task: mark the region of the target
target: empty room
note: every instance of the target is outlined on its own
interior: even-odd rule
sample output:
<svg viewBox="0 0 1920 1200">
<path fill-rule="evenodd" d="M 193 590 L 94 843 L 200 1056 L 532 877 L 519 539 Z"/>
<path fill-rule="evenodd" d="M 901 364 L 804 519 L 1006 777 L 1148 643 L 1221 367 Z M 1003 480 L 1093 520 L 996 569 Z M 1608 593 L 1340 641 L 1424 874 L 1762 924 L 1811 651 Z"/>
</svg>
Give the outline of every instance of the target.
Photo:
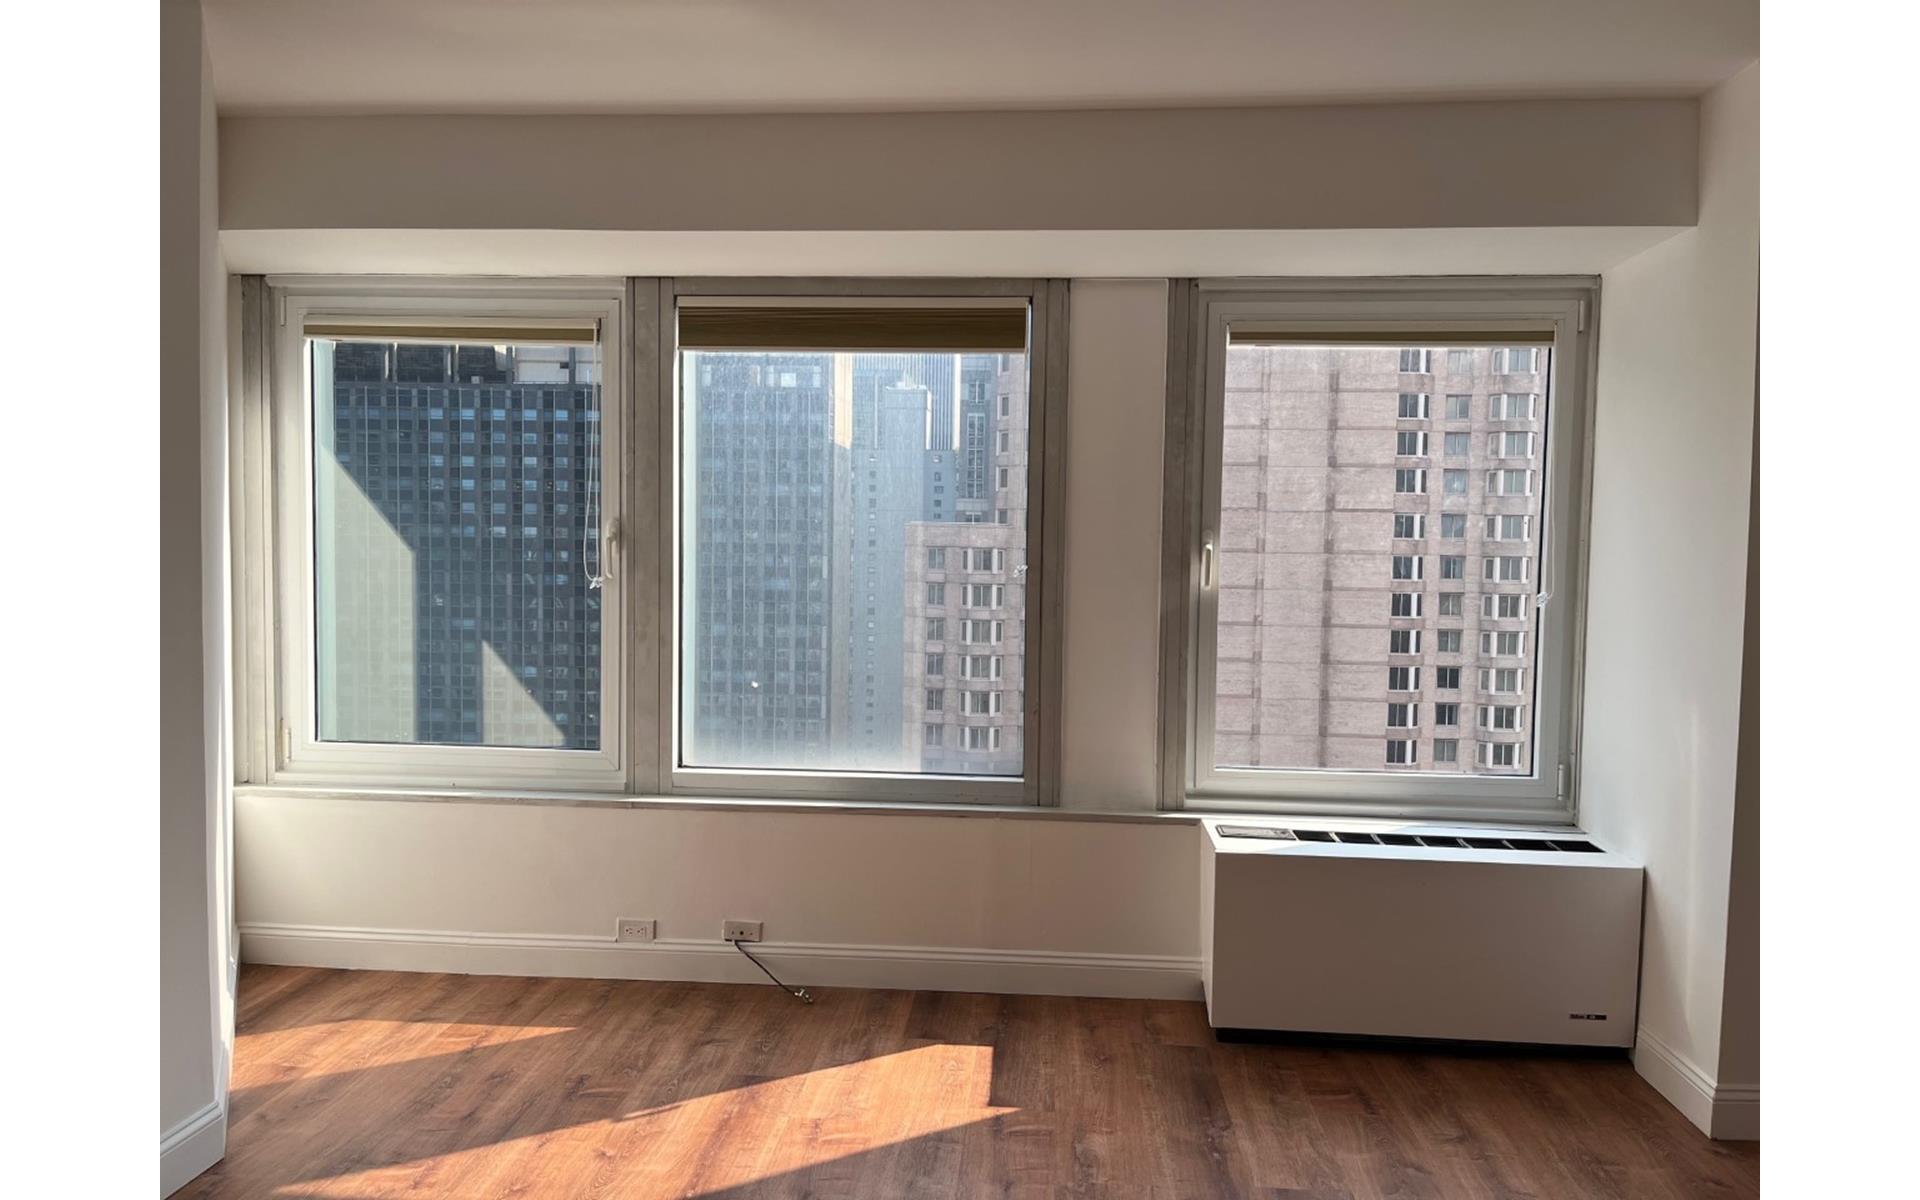
<svg viewBox="0 0 1920 1200">
<path fill-rule="evenodd" d="M 967 0 L 158 0 L 150 49 L 125 103 L 146 113 L 158 207 L 126 218 L 148 230 L 158 414 L 117 517 L 76 519 L 73 582 L 114 585 L 113 523 L 154 529 L 149 686 L 156 837 L 98 929 L 157 903 L 159 1194 L 184 1198 L 582 1197 L 1741 1198 L 1761 1192 L 1761 11 L 1753 0 Z M 1861 424 L 1781 428 L 1779 486 L 1829 491 L 1863 438 Z M 1801 638 L 1856 637 L 1841 577 L 1863 555 L 1832 542 L 1806 560 L 1827 611 Z M 1856 324 L 1902 303 L 1849 301 L 1807 380 L 1893 347 Z M 1803 701 L 1853 691 L 1810 678 L 1774 734 L 1830 765 L 1844 750 Z M 1861 1020 L 1830 1006 L 1816 1018 L 1877 1074 L 1865 1037 L 1906 1021 L 1864 984 Z M 45 702 L 86 734 L 42 793 L 106 757 L 97 689 L 89 712 Z M 151 1194 L 150 1092 L 132 1084 L 138 1195 Z M 1781 1195 L 1894 1195 L 1841 1173 Z M 1856 915 L 1822 928 L 1835 956 L 1870 932 Z M 1895 668 L 1900 640 L 1883 635 L 1847 657 Z M 1794 818 L 1792 838 L 1876 839 Z M 149 1021 L 130 976 L 102 995 Z M 1843 1094 L 1795 1075 L 1799 1104 Z"/>
</svg>

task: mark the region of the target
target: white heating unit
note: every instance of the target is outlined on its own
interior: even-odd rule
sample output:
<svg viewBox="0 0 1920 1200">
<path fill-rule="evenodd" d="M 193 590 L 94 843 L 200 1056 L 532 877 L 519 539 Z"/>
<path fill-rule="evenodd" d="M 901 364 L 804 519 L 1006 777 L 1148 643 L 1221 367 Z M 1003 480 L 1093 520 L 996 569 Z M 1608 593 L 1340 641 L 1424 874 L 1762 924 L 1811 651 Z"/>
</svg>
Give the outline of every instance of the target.
<svg viewBox="0 0 1920 1200">
<path fill-rule="evenodd" d="M 1576 832 L 1256 819 L 1211 818 L 1204 821 L 1202 971 L 1210 1020 L 1215 1029 L 1618 1047 L 1633 1043 L 1641 924 L 1642 868 Z"/>
</svg>

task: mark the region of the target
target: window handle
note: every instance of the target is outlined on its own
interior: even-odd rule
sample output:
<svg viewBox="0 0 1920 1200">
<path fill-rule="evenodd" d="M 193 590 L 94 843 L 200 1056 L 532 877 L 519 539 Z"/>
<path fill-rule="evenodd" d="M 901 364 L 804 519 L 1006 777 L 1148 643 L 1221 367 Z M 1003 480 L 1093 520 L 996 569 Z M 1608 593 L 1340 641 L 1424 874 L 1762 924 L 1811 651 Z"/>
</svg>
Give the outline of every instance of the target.
<svg viewBox="0 0 1920 1200">
<path fill-rule="evenodd" d="M 1213 540 L 1209 538 L 1203 542 L 1201 554 L 1201 571 L 1200 586 L 1202 591 L 1207 591 L 1213 589 L 1215 581 L 1214 577 L 1216 554 L 1216 548 Z"/>
</svg>

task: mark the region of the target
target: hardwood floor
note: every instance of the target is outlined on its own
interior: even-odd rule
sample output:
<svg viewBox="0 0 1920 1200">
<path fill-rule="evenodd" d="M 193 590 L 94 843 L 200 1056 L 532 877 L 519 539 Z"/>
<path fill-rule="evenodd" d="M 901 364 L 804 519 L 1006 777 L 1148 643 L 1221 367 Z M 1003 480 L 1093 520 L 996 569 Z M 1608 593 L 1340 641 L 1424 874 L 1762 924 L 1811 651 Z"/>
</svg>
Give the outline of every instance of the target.
<svg viewBox="0 0 1920 1200">
<path fill-rule="evenodd" d="M 1216 1043 L 1198 1003 L 819 989 L 808 1007 L 769 987 L 431 975 L 248 966 L 242 971 L 227 1158 L 179 1196 L 373 1198 L 927 1197 L 1404 1198 L 1755 1197 L 1758 1193 L 1758 1147 L 1710 1142 L 1621 1062 Z"/>
</svg>

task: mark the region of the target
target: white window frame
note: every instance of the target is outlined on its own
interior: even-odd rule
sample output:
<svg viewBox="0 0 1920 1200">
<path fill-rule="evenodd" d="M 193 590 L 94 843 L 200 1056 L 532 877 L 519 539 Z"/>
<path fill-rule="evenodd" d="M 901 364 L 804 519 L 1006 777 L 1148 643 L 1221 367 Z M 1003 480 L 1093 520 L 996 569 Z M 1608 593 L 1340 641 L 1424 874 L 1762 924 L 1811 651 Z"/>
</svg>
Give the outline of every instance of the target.
<svg viewBox="0 0 1920 1200">
<path fill-rule="evenodd" d="M 1495 468 L 1487 472 L 1486 485 L 1486 495 L 1491 496 L 1526 496 L 1532 494 L 1533 482 L 1533 473 L 1532 469 L 1514 468 Z M 1518 490 L 1512 490 L 1508 485 L 1510 477 L 1516 475 L 1522 476 L 1522 487 Z"/>
<path fill-rule="evenodd" d="M 271 464 L 242 464 L 273 499 L 272 563 L 242 561 L 241 572 L 272 573 L 274 613 L 248 615 L 250 628 L 278 628 L 271 683 L 260 692 L 268 712 L 246 714 L 246 720 L 265 720 L 278 735 L 266 763 L 249 763 L 247 781 L 297 786 L 508 788 L 599 791 L 625 788 L 629 743 L 624 666 L 628 658 L 627 579 L 618 545 L 630 465 L 624 453 L 628 387 L 623 281 L 542 282 L 393 279 L 276 278 L 267 280 L 274 323 L 267 331 L 262 393 L 256 398 L 271 420 Z M 306 326 L 323 321 L 377 324 L 577 325 L 582 319 L 600 322 L 602 383 L 600 423 L 602 566 L 599 748 L 594 750 L 322 741 L 317 731 L 313 413 Z M 256 649 L 247 655 L 253 670 L 266 670 L 268 657 Z"/>
<path fill-rule="evenodd" d="M 1419 629 L 1394 628 L 1388 630 L 1389 636 L 1388 654 L 1393 655 L 1419 655 L 1421 651 L 1421 635 L 1423 631 Z M 1406 648 L 1396 648 L 1397 643 L 1404 643 Z"/>
<path fill-rule="evenodd" d="M 1427 495 L 1427 478 L 1428 470 L 1424 468 L 1396 468 L 1394 474 L 1394 495 Z M 1404 480 L 1415 485 L 1410 489 L 1402 489 L 1401 484 Z"/>
<path fill-rule="evenodd" d="M 1392 701 L 1387 704 L 1386 729 L 1419 729 L 1419 701 Z"/>
<path fill-rule="evenodd" d="M 1430 419 L 1430 393 L 1403 393 L 1398 394 L 1396 400 L 1396 419 L 1406 421 L 1418 420 L 1423 421 Z M 1412 415 L 1405 412 L 1405 401 L 1413 397 L 1415 401 L 1414 407 L 1416 411 Z"/>
<path fill-rule="evenodd" d="M 1586 489 L 1598 287 L 1592 278 L 1201 280 L 1176 284 L 1170 322 L 1175 353 L 1167 441 L 1165 577 L 1186 582 L 1175 602 L 1164 605 L 1161 805 L 1166 808 L 1469 820 L 1571 822 L 1576 812 Z M 1227 344 L 1233 333 L 1285 338 L 1377 336 L 1390 345 L 1397 330 L 1432 345 L 1448 334 L 1498 347 L 1513 344 L 1505 330 L 1524 330 L 1552 349 L 1548 387 L 1552 400 L 1537 459 L 1546 531 L 1535 530 L 1542 561 L 1534 587 L 1555 599 L 1542 611 L 1531 676 L 1535 747 L 1526 771 L 1497 776 L 1439 772 L 1215 767 L 1213 760 L 1218 603 L 1216 551 L 1220 530 L 1221 426 Z"/>
<path fill-rule="evenodd" d="M 1482 630 L 1480 637 L 1480 654 L 1484 657 L 1505 657 L 1518 658 L 1526 656 L 1526 632 L 1522 630 Z M 1501 645 L 1510 641 L 1516 647 L 1511 650 L 1498 649 Z"/>
<path fill-rule="evenodd" d="M 1531 431 L 1493 431 L 1489 436 L 1489 457 L 1497 459 L 1531 459 L 1533 455 L 1533 435 Z M 1524 443 L 1524 449 L 1516 453 L 1512 448 L 1517 439 Z"/>
<path fill-rule="evenodd" d="M 1393 513 L 1394 529 L 1393 536 L 1394 540 L 1413 541 L 1425 539 L 1426 514 L 1416 513 Z M 1407 522 L 1411 532 L 1405 533 L 1400 532 L 1402 521 Z"/>
<path fill-rule="evenodd" d="M 1424 556 L 1417 554 L 1410 555 L 1390 555 L 1390 579 L 1396 583 L 1423 581 L 1424 576 Z"/>
<path fill-rule="evenodd" d="M 1416 591 L 1396 591 L 1391 593 L 1389 608 L 1389 619 L 1416 619 L 1422 617 L 1424 593 Z M 1409 611 L 1403 612 L 1395 611 L 1404 600 Z"/>
<path fill-rule="evenodd" d="M 233 428 L 234 490 L 236 781 L 263 794 L 290 787 L 350 796 L 373 790 L 516 798 L 565 794 L 636 803 L 741 799 L 910 805 L 922 801 L 1047 806 L 1058 803 L 1062 627 L 1060 621 L 1068 288 L 1066 280 L 783 278 L 458 279 L 450 277 L 242 276 Z M 1019 776 L 681 769 L 677 766 L 679 706 L 679 407 L 675 311 L 679 303 L 757 303 L 770 299 L 782 304 L 1021 305 L 1027 310 L 1029 389 L 1028 454 L 1027 555 L 1018 574 L 1029 608 L 1014 628 L 1022 685 L 1007 704 L 1024 715 Z M 600 321 L 603 563 L 600 749 L 593 751 L 508 747 L 318 743 L 313 736 L 310 406 L 300 334 L 309 315 L 575 327 L 587 315 Z M 993 621 L 996 651 L 1005 642 L 1006 621 Z"/>
<path fill-rule="evenodd" d="M 1493 393 L 1489 398 L 1489 420 L 1500 421 L 1532 420 L 1537 398 L 1537 393 L 1508 393 Z M 1523 405 L 1515 402 L 1523 402 L 1524 411 L 1515 411 Z"/>
<path fill-rule="evenodd" d="M 1401 458 L 1428 458 L 1428 430 L 1400 430 L 1395 433 L 1395 456 Z M 1410 444 L 1414 447 L 1411 449 L 1405 448 Z"/>
<path fill-rule="evenodd" d="M 1065 280 L 714 278 L 657 280 L 658 340 L 654 366 L 663 424 L 662 511 L 673 516 L 660 522 L 664 571 L 659 601 L 673 628 L 660 677 L 660 706 L 671 718 L 663 723 L 658 755 L 662 795 L 817 799 L 894 802 L 912 801 L 1051 806 L 1057 804 L 1062 648 L 1063 479 L 1066 395 L 1068 285 Z M 1023 706 L 1022 771 L 1019 776 L 727 768 L 684 765 L 680 758 L 679 601 L 680 394 L 677 385 L 677 308 L 689 306 L 751 306 L 766 304 L 811 306 L 1024 305 L 1028 314 L 1028 443 L 1024 460 L 1039 466 L 1027 473 L 1025 615 L 1018 625 L 1027 688 Z M 1010 416 L 1011 393 L 996 393 L 1001 416 Z M 995 645 L 1004 644 L 1005 620 L 994 619 Z M 1009 510 L 998 509 L 999 523 L 1007 523 Z"/>
</svg>

